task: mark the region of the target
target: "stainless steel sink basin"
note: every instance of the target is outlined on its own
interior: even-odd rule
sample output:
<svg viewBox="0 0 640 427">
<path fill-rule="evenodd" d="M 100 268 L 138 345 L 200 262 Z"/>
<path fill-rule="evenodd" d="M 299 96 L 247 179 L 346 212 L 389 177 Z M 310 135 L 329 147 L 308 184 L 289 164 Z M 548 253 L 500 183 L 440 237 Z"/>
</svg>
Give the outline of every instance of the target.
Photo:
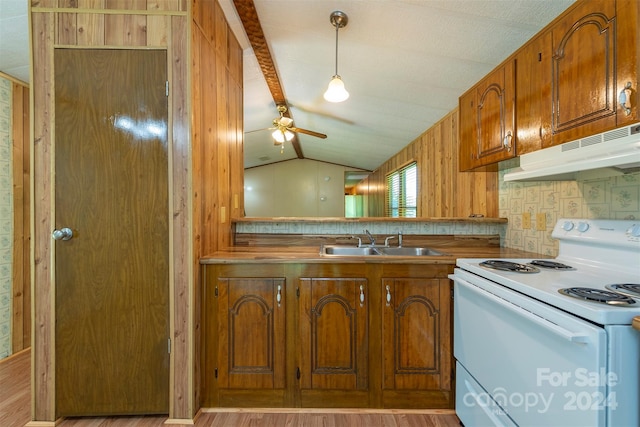
<svg viewBox="0 0 640 427">
<path fill-rule="evenodd" d="M 446 254 L 429 248 L 423 247 L 387 247 L 386 248 L 382 248 L 378 249 L 385 255 L 394 256 L 442 256 Z"/>
<path fill-rule="evenodd" d="M 336 257 L 343 256 L 403 256 L 407 257 L 418 256 L 446 256 L 447 254 L 425 247 L 376 247 L 364 246 L 360 247 L 335 245 L 321 245 L 320 256 L 332 256 Z"/>
<path fill-rule="evenodd" d="M 333 256 L 360 256 L 379 255 L 376 248 L 368 247 L 339 246 L 322 246 L 320 254 L 324 256 L 332 255 Z"/>
</svg>

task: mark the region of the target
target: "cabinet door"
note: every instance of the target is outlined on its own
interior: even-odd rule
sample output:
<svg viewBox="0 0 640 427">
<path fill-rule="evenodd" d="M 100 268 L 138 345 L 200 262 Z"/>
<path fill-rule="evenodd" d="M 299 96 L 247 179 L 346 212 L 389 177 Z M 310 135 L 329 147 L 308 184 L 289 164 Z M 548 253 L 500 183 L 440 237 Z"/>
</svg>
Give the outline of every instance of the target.
<svg viewBox="0 0 640 427">
<path fill-rule="evenodd" d="M 268 389 L 283 388 L 285 384 L 285 297 L 285 280 L 281 278 L 218 278 L 218 341 L 219 345 L 218 382 L 219 388 L 252 389 Z"/>
<path fill-rule="evenodd" d="M 486 77 L 460 99 L 460 170 L 466 170 L 495 163 L 515 156 L 514 137 L 515 128 L 514 121 L 515 68 L 513 61 L 509 61 Z"/>
<path fill-rule="evenodd" d="M 363 278 L 300 278 L 299 324 L 300 356 L 300 389 L 310 389 L 362 390 L 368 388 L 368 339 L 367 281 Z"/>
<path fill-rule="evenodd" d="M 616 89 L 616 35 L 615 2 L 608 0 L 582 1 L 569 13 L 557 22 L 551 29 L 553 53 L 551 73 L 552 77 L 552 109 L 551 126 L 553 134 L 553 144 L 558 144 L 607 130 L 616 127 L 617 94 Z"/>
<path fill-rule="evenodd" d="M 547 32 L 535 38 L 517 52 L 516 59 L 516 104 L 515 108 L 517 129 L 516 134 L 516 150 L 518 155 L 538 150 L 551 144 L 551 131 L 550 127 L 551 105 L 549 101 L 551 97 L 551 34 Z"/>
<path fill-rule="evenodd" d="M 383 390 L 431 390 L 444 391 L 451 390 L 451 351 L 450 318 L 451 293 L 449 280 L 434 278 L 382 278 L 383 302 L 382 306 L 383 328 L 382 346 L 383 368 Z"/>
</svg>

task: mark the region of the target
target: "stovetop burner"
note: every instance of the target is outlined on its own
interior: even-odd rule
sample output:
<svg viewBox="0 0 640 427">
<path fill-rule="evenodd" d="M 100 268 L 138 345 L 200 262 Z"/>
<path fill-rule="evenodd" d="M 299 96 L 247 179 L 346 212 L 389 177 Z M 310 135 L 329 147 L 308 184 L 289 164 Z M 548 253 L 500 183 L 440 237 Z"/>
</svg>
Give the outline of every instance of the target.
<svg viewBox="0 0 640 427">
<path fill-rule="evenodd" d="M 561 270 L 574 270 L 573 267 L 556 261 L 548 260 L 532 260 L 529 264 L 539 267 L 548 269 Z"/>
<path fill-rule="evenodd" d="M 608 290 L 620 293 L 626 295 L 630 297 L 640 298 L 640 284 L 634 284 L 627 283 L 623 284 L 613 284 L 605 286 Z"/>
<path fill-rule="evenodd" d="M 537 267 L 530 265 L 513 262 L 509 261 L 501 260 L 487 260 L 479 263 L 479 265 L 487 268 L 499 270 L 516 272 L 523 273 L 536 273 L 540 271 Z"/>
<path fill-rule="evenodd" d="M 603 303 L 615 306 L 625 306 L 632 305 L 636 303 L 634 299 L 626 295 L 616 292 L 591 288 L 575 287 L 559 289 L 558 292 L 564 295 L 593 302 Z"/>
</svg>

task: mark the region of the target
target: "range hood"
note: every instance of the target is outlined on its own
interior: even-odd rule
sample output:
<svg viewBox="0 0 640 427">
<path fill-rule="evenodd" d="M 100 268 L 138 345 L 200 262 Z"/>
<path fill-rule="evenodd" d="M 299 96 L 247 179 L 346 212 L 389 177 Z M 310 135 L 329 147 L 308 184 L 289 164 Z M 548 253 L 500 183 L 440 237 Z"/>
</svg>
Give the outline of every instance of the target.
<svg viewBox="0 0 640 427">
<path fill-rule="evenodd" d="M 617 174 L 636 172 L 640 170 L 640 124 L 620 128 L 519 156 L 520 166 L 511 170 L 503 176 L 505 181 L 574 180 L 587 172 Z"/>
</svg>

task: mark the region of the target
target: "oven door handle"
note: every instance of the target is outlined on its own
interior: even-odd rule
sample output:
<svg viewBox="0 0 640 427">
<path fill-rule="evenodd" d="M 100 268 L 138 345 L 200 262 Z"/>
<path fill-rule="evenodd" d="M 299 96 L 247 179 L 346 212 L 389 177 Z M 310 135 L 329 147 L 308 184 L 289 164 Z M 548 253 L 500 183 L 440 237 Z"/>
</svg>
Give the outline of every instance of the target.
<svg viewBox="0 0 640 427">
<path fill-rule="evenodd" d="M 548 330 L 558 336 L 568 341 L 576 343 L 586 343 L 588 340 L 588 334 L 570 331 L 533 313 L 498 296 L 486 290 L 482 290 L 477 286 L 465 280 L 455 276 L 455 281 L 465 285 L 480 296 L 483 296 L 490 299 L 502 307 L 511 311 Z"/>
</svg>

